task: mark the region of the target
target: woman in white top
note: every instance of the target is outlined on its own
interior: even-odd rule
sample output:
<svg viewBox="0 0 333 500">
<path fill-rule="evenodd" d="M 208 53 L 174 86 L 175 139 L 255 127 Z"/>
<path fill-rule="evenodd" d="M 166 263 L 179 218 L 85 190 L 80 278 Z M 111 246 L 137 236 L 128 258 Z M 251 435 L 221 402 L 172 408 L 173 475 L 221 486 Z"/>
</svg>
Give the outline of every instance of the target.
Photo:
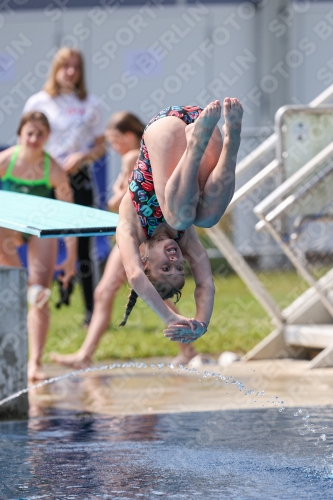
<svg viewBox="0 0 333 500">
<path fill-rule="evenodd" d="M 50 122 L 51 132 L 46 148 L 47 152 L 60 164 L 69 177 L 74 197 L 74 203 L 87 206 L 93 206 L 93 187 L 89 169 L 91 163 L 100 158 L 105 152 L 104 127 L 101 108 L 96 96 L 87 93 L 84 76 L 84 65 L 82 56 L 79 51 L 64 46 L 55 55 L 49 76 L 42 90 L 29 98 L 24 108 L 24 112 L 31 111 L 39 111 L 44 113 Z M 89 323 L 93 308 L 93 289 L 92 262 L 90 256 L 90 238 L 81 237 L 78 243 L 78 273 L 82 282 L 86 312 L 84 323 Z"/>
</svg>

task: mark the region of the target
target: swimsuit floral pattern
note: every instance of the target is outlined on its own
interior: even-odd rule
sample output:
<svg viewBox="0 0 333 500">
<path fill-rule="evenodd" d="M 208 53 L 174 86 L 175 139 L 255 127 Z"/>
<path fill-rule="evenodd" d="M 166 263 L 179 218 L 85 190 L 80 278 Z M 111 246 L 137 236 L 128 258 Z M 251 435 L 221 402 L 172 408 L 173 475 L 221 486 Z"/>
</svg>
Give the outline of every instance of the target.
<svg viewBox="0 0 333 500">
<path fill-rule="evenodd" d="M 166 222 L 155 193 L 153 177 L 148 151 L 144 141 L 144 133 L 140 145 L 140 150 L 138 159 L 129 180 L 129 190 L 132 201 L 139 218 L 147 239 L 151 237 L 159 224 Z M 179 118 L 188 125 L 196 121 L 203 108 L 196 106 L 171 106 L 159 112 L 146 126 L 145 130 L 153 123 L 158 120 L 168 116 L 173 116 Z M 178 241 L 185 231 L 178 231 L 178 236 L 174 239 Z"/>
</svg>

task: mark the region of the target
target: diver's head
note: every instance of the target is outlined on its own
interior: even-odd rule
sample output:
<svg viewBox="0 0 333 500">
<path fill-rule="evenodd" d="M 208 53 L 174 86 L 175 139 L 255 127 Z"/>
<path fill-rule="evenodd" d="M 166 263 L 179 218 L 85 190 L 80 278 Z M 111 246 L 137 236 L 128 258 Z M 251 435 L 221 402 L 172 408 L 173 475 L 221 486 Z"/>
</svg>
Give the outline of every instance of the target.
<svg viewBox="0 0 333 500">
<path fill-rule="evenodd" d="M 144 243 L 141 254 L 141 258 L 144 271 L 147 277 L 153 285 L 163 300 L 175 298 L 175 304 L 181 298 L 181 290 L 185 283 L 184 258 L 178 245 L 174 240 L 167 237 L 156 237 L 148 240 Z M 128 317 L 136 303 L 137 295 L 135 291 L 131 290 L 126 307 L 125 315 L 120 326 L 125 325 Z"/>
</svg>

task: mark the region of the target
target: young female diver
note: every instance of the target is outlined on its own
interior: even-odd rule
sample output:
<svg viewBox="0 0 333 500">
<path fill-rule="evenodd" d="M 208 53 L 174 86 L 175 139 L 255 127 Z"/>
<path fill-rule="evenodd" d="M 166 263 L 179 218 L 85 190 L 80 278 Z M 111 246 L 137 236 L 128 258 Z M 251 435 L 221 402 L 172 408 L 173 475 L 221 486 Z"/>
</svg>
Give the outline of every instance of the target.
<svg viewBox="0 0 333 500">
<path fill-rule="evenodd" d="M 214 295 L 214 285 L 208 257 L 195 232 L 194 227 L 211 227 L 219 221 L 231 200 L 234 191 L 236 158 L 240 143 L 241 124 L 243 112 L 240 102 L 234 98 L 225 98 L 223 105 L 225 123 L 223 127 L 224 143 L 217 125 L 221 115 L 221 105 L 219 101 L 212 102 L 204 109 L 195 106 L 171 107 L 162 111 L 150 121 L 145 130 L 141 141 L 139 157 L 129 181 L 129 190 L 121 202 L 119 212 L 120 217 L 117 232 L 117 241 L 127 277 L 132 288 L 126 308 L 124 325 L 139 295 L 169 327 L 163 331 L 171 341 L 192 342 L 205 333 L 212 314 Z M 195 294 L 196 312 L 195 318 L 188 319 L 174 312 L 163 301 L 176 295 L 177 299 L 184 284 L 184 257 L 188 262 L 196 284 Z"/>
<path fill-rule="evenodd" d="M 112 313 L 114 300 L 118 291 L 126 281 L 126 275 L 122 263 L 118 246 L 114 246 L 108 258 L 103 275 L 94 293 L 94 310 L 85 340 L 79 350 L 71 354 L 63 354 L 51 353 L 50 357 L 55 362 L 78 369 L 92 365 L 93 355 L 102 336 L 109 326 Z M 135 165 L 139 152 L 141 138 L 145 127 L 137 117 L 131 113 L 120 110 L 111 116 L 105 134 L 106 139 L 112 149 L 122 157 L 122 165 L 120 173 L 113 187 L 113 194 L 108 203 L 110 210 L 114 212 L 118 211 L 121 200 L 128 190 L 128 179 Z M 197 354 L 192 345 L 179 343 L 180 352 L 174 363 L 186 364 Z"/>
</svg>

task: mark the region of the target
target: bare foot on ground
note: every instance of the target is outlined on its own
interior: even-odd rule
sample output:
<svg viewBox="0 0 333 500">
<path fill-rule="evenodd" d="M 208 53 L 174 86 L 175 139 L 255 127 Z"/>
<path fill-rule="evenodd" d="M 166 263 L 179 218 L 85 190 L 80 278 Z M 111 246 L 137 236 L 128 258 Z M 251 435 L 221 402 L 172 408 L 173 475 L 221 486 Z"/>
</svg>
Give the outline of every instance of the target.
<svg viewBox="0 0 333 500">
<path fill-rule="evenodd" d="M 53 351 L 50 355 L 50 358 L 53 362 L 76 369 L 84 369 L 90 367 L 92 364 L 92 360 L 89 356 L 83 355 L 79 352 L 71 354 L 58 354 Z"/>
<path fill-rule="evenodd" d="M 29 364 L 28 367 L 28 382 L 32 384 L 41 381 L 45 380 L 47 378 L 46 374 L 42 371 L 40 365 L 33 364 Z"/>
</svg>

